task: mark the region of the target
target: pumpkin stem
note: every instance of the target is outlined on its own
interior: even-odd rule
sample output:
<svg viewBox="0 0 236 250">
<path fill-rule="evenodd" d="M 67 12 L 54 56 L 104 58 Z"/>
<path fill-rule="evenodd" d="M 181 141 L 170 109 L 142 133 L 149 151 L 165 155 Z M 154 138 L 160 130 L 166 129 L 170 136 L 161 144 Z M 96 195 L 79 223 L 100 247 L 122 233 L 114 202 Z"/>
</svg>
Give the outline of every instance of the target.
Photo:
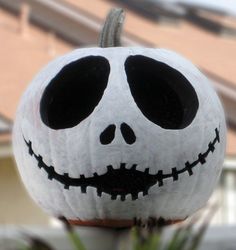
<svg viewBox="0 0 236 250">
<path fill-rule="evenodd" d="M 116 47 L 121 46 L 121 33 L 125 17 L 124 10 L 120 8 L 113 8 L 115 9 L 111 9 L 111 10 L 107 16 L 103 27 L 100 35 L 99 42 L 99 46 L 103 48 L 110 47 Z"/>
</svg>

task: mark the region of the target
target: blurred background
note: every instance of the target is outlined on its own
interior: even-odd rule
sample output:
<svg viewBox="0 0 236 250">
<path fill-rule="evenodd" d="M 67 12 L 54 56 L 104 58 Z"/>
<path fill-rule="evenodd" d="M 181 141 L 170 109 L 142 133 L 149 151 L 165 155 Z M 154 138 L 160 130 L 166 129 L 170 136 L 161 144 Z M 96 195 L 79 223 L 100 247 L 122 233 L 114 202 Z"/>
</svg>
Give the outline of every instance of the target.
<svg viewBox="0 0 236 250">
<path fill-rule="evenodd" d="M 169 48 L 178 52 L 188 58 L 195 64 L 211 79 L 223 102 L 228 123 L 228 138 L 227 149 L 223 172 L 217 189 L 213 195 L 211 202 L 218 200 L 220 207 L 212 222 L 213 225 L 236 224 L 236 72 L 236 0 L 130 0 L 11 0 L 0 0 L 0 116 L 0 225 L 14 224 L 27 225 L 55 225 L 55 220 L 43 213 L 30 199 L 19 179 L 13 157 L 11 142 L 11 131 L 15 113 L 21 95 L 33 77 L 48 61 L 77 47 L 96 46 L 99 34 L 104 20 L 108 12 L 112 7 L 117 6 L 124 8 L 126 12 L 126 17 L 123 36 L 123 42 L 125 46 L 140 46 Z"/>
</svg>

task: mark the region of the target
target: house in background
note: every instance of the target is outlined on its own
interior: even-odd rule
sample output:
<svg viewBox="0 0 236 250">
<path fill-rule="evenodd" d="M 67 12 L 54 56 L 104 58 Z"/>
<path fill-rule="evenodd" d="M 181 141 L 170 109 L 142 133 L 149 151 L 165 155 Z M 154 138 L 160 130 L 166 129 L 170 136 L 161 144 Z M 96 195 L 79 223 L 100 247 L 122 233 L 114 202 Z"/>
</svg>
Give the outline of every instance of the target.
<svg viewBox="0 0 236 250">
<path fill-rule="evenodd" d="M 28 84 L 37 72 L 41 68 L 49 61 L 59 54 L 63 54 L 72 49 L 72 45 L 63 40 L 55 38 L 52 30 L 48 30 L 31 25 L 28 20 L 28 13 L 29 9 L 27 5 L 21 5 L 21 12 L 16 12 L 0 5 L 0 36 L 3 41 L 0 47 L 0 139 L 0 195 L 1 199 L 0 206 L 0 210 L 2 214 L 0 217 L 0 224 L 48 224 L 50 220 L 48 216 L 43 213 L 34 203 L 27 194 L 19 178 L 13 157 L 11 143 L 11 130 L 14 118 L 15 111 L 19 101 L 20 97 Z M 10 1 L 16 3 L 18 1 Z"/>
<path fill-rule="evenodd" d="M 1 199 L 0 210 L 0 224 L 47 224 L 52 220 L 40 210 L 31 200 L 26 193 L 18 177 L 12 154 L 11 141 L 10 135 L 15 112 L 21 95 L 35 74 L 48 62 L 57 56 L 65 53 L 76 47 L 92 45 L 96 46 L 98 35 L 105 17 L 111 7 L 118 5 L 126 9 L 126 18 L 123 41 L 125 45 L 133 46 L 164 47 L 177 51 L 191 60 L 197 65 L 211 78 L 223 101 L 228 122 L 228 142 L 223 174 L 214 198 L 220 201 L 221 205 L 214 222 L 221 223 L 236 223 L 236 108 L 236 73 L 235 69 L 236 47 L 236 38 L 234 34 L 236 27 L 236 18 L 214 14 L 200 13 L 206 16 L 213 23 L 219 24 L 223 27 L 231 27 L 226 31 L 214 32 L 208 27 L 209 22 L 202 21 L 199 26 L 199 16 L 195 22 L 187 16 L 168 15 L 163 9 L 158 19 L 147 18 L 147 11 L 143 14 L 143 10 L 133 5 L 132 1 L 117 1 L 95 0 L 91 1 L 77 0 L 44 1 L 24 0 L 0 0 L 0 35 L 3 41 L 0 47 L 0 167 L 0 195 Z"/>
</svg>

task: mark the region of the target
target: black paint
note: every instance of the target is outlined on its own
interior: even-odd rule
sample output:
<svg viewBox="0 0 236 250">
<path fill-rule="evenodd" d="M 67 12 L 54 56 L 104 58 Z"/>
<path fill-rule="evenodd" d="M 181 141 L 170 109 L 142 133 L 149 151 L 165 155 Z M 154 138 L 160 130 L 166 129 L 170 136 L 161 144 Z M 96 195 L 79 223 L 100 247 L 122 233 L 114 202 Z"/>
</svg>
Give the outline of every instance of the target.
<svg viewBox="0 0 236 250">
<path fill-rule="evenodd" d="M 152 122 L 165 129 L 182 129 L 188 126 L 193 120 L 198 110 L 199 104 L 196 92 L 195 91 L 191 84 L 180 72 L 164 63 L 155 60 L 151 58 L 140 55 L 133 56 L 130 56 L 126 59 L 125 68 L 128 83 L 130 87 L 131 93 L 137 105 L 145 117 Z"/>
<path fill-rule="evenodd" d="M 122 196 L 121 197 L 121 201 L 124 201 L 126 195 L 131 194 L 133 200 L 138 199 L 138 193 L 143 191 L 143 196 L 148 195 L 148 191 L 150 187 L 156 184 L 163 187 L 163 180 L 171 177 L 174 181 L 178 181 L 179 175 L 183 173 L 188 172 L 189 176 L 193 175 L 193 168 L 199 164 L 203 165 L 206 161 L 206 159 L 210 152 L 213 153 L 215 149 L 216 144 L 220 142 L 219 131 L 216 127 L 215 132 L 215 137 L 213 141 L 209 143 L 207 150 L 203 153 L 199 153 L 198 159 L 191 163 L 187 161 L 182 169 L 177 170 L 175 166 L 170 173 L 164 175 L 163 170 L 159 170 L 156 174 L 149 174 L 149 168 L 146 168 L 144 172 L 136 169 L 137 165 L 135 164 L 130 168 L 128 169 L 126 163 L 121 163 L 119 168 L 115 169 L 112 165 L 107 165 L 107 171 L 104 175 L 99 175 L 95 172 L 92 177 L 86 177 L 83 175 L 77 178 L 70 177 L 68 173 L 61 174 L 57 173 L 53 166 L 49 166 L 45 164 L 41 155 L 37 155 L 33 150 L 31 141 L 24 140 L 28 148 L 28 154 L 35 158 L 38 163 L 39 169 L 43 169 L 48 175 L 48 180 L 55 180 L 63 184 L 65 189 L 68 189 L 72 186 L 80 187 L 82 193 L 86 193 L 86 188 L 89 186 L 93 187 L 97 189 L 97 195 L 101 196 L 102 192 L 106 193 L 110 195 L 112 200 L 116 200 L 118 195 Z"/>
<path fill-rule="evenodd" d="M 110 125 L 102 132 L 100 136 L 100 140 L 101 144 L 105 145 L 110 144 L 113 140 L 115 136 L 115 132 L 116 126 L 113 124 Z"/>
<path fill-rule="evenodd" d="M 131 127 L 127 124 L 126 123 L 122 123 L 120 127 L 122 135 L 124 139 L 127 144 L 132 144 L 136 141 L 136 137 L 134 132 Z"/>
<path fill-rule="evenodd" d="M 102 97 L 107 84 L 110 71 L 110 66 L 108 61 L 106 58 L 99 56 L 88 56 L 70 63 L 63 67 L 60 71 L 51 81 L 45 89 L 40 102 L 40 112 L 41 118 L 45 125 L 46 125 L 52 129 L 62 129 L 74 127 L 90 115 L 98 104 Z"/>
</svg>

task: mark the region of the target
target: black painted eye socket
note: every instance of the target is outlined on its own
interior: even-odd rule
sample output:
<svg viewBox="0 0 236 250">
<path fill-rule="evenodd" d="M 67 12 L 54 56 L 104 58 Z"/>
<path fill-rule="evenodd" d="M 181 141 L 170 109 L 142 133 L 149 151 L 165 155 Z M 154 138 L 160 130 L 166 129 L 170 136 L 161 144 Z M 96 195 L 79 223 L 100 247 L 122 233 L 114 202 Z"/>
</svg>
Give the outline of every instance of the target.
<svg viewBox="0 0 236 250">
<path fill-rule="evenodd" d="M 65 66 L 61 70 L 51 81 L 45 89 L 40 102 L 40 113 L 42 121 L 49 127 L 53 129 L 62 129 L 74 127 L 91 114 L 96 106 L 97 106 L 102 97 L 107 84 L 110 71 L 110 66 L 108 60 L 100 56 L 88 56 L 73 62 Z"/>
<path fill-rule="evenodd" d="M 147 57 L 139 55 L 128 57 L 125 63 L 125 70 L 132 95 L 138 107 L 146 118 L 165 129 L 182 129 L 188 126 L 194 118 L 197 112 L 199 105 L 197 95 L 194 89 L 190 83 L 180 72 L 169 66 L 163 63 Z"/>
</svg>

